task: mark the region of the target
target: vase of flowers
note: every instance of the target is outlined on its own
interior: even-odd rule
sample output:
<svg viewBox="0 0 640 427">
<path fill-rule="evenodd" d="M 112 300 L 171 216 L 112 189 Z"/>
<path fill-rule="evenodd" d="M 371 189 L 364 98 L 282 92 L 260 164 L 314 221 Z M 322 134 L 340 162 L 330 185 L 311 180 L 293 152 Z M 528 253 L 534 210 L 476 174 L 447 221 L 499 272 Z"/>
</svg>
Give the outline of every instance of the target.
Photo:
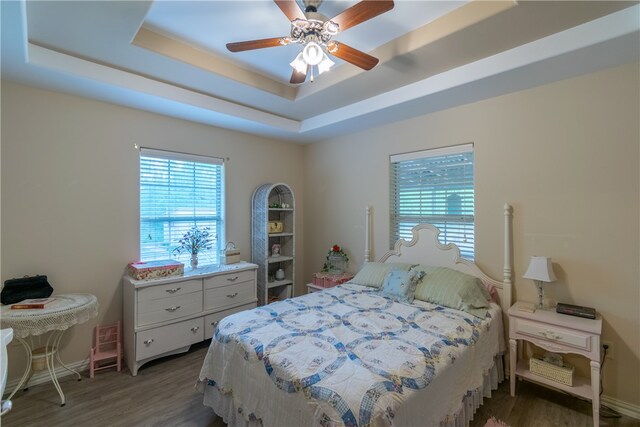
<svg viewBox="0 0 640 427">
<path fill-rule="evenodd" d="M 323 267 L 323 272 L 327 272 L 331 274 L 341 274 L 345 272 L 347 267 L 347 264 L 349 260 L 348 256 L 340 246 L 335 243 L 330 249 L 327 255 L 325 263 Z"/>
<path fill-rule="evenodd" d="M 188 232 L 184 234 L 182 238 L 178 240 L 179 245 L 172 251 L 177 254 L 187 253 L 191 255 L 190 260 L 191 268 L 196 269 L 198 265 L 198 255 L 203 250 L 208 250 L 212 248 L 215 237 L 211 232 L 209 227 L 207 227 L 200 229 L 196 226 L 192 226 Z"/>
</svg>

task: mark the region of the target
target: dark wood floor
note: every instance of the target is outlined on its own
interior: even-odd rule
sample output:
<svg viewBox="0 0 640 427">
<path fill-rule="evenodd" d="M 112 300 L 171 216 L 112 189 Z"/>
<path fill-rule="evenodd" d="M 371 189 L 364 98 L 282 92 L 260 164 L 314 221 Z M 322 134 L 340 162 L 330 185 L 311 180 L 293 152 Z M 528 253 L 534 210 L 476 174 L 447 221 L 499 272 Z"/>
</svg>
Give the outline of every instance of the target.
<svg viewBox="0 0 640 427">
<path fill-rule="evenodd" d="M 0 419 L 2 427 L 53 426 L 195 426 L 225 427 L 224 423 L 213 414 L 212 410 L 202 404 L 202 396 L 193 388 L 208 346 L 206 342 L 195 346 L 186 354 L 166 358 L 146 364 L 139 372 L 137 377 L 132 377 L 128 372 L 102 371 L 92 380 L 85 377 L 79 382 L 71 376 L 62 379 L 61 384 L 67 400 L 66 407 L 60 407 L 59 397 L 52 384 L 48 383 L 32 387 L 26 392 L 20 392 L 13 398 L 13 410 Z M 570 426 L 592 426 L 590 403 L 525 382 L 518 382 L 518 394 L 514 399 L 509 396 L 508 382 L 504 381 L 501 385 L 477 412 L 471 427 L 482 427 L 490 416 L 495 416 L 513 427 Z M 601 426 L 640 426 L 640 422 L 626 417 L 617 419 L 601 418 Z"/>
</svg>

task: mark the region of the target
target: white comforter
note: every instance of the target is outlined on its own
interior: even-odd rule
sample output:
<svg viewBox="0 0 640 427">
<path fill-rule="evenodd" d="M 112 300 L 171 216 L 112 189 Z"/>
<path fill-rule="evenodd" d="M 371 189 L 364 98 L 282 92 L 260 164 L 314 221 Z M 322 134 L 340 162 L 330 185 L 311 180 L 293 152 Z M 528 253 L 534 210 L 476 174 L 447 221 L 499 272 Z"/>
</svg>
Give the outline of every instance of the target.
<svg viewBox="0 0 640 427">
<path fill-rule="evenodd" d="M 232 399 L 232 404 L 245 421 L 262 420 L 263 426 L 353 426 L 436 425 L 449 415 L 458 412 L 466 393 L 483 385 L 483 377 L 493 365 L 493 358 L 498 353 L 502 325 L 499 306 L 493 304 L 487 318 L 481 320 L 466 313 L 418 301 L 411 304 L 400 303 L 384 297 L 374 289 L 351 284 L 341 286 L 232 315 L 222 320 L 218 326 L 201 370 L 199 389 L 215 388 L 216 395 L 226 395 Z"/>
</svg>

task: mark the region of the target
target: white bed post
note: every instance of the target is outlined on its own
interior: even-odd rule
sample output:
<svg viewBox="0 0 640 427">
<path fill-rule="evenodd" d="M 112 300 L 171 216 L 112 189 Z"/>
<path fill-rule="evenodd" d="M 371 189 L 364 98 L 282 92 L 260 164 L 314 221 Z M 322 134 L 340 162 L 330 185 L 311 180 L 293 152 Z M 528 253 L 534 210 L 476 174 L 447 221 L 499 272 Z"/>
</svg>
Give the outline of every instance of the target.
<svg viewBox="0 0 640 427">
<path fill-rule="evenodd" d="M 364 257 L 364 261 L 365 263 L 369 262 L 370 258 L 369 238 L 370 228 L 370 207 L 368 204 L 365 208 L 365 217 L 366 215 L 365 224 L 365 242 Z"/>
<path fill-rule="evenodd" d="M 503 301 L 502 305 L 508 309 L 512 304 L 512 262 L 511 258 L 512 246 L 511 228 L 512 208 L 509 204 L 504 204 L 504 258 L 503 281 Z"/>
<path fill-rule="evenodd" d="M 506 340 L 508 345 L 506 351 L 510 351 L 510 346 L 514 344 L 508 339 L 509 335 L 509 328 L 507 311 L 512 304 L 512 261 L 511 257 L 512 249 L 511 223 L 512 217 L 512 207 L 505 203 L 504 208 L 504 258 L 503 281 L 503 291 L 501 305 L 503 312 L 503 320 Z M 505 377 L 510 379 L 510 365 L 516 361 L 504 356 L 505 367 Z M 514 351 L 509 354 L 515 354 Z"/>
</svg>

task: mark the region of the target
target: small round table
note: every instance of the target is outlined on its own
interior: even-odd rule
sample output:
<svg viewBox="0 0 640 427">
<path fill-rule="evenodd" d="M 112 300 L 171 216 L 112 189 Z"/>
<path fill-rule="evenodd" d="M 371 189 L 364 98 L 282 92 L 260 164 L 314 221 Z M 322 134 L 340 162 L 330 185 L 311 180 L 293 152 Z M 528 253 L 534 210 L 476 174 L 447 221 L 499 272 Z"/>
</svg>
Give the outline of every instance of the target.
<svg viewBox="0 0 640 427">
<path fill-rule="evenodd" d="M 97 298 L 90 294 L 61 294 L 51 296 L 56 299 L 49 303 L 42 309 L 11 309 L 10 305 L 2 306 L 0 310 L 3 326 L 13 328 L 15 338 L 24 346 L 27 356 L 27 365 L 21 380 L 8 398 L 10 400 L 22 386 L 28 387 L 28 383 L 34 371 L 32 364 L 34 357 L 34 353 L 40 354 L 45 358 L 48 371 L 53 383 L 61 398 L 61 406 L 65 406 L 65 398 L 57 378 L 54 363 L 54 355 L 62 367 L 81 378 L 80 374 L 67 366 L 61 361 L 58 349 L 62 337 L 65 331 L 73 326 L 87 321 L 98 314 L 98 305 Z M 54 331 L 47 338 L 45 347 L 34 350 L 31 338 L 28 342 L 25 338 L 44 334 L 50 331 Z"/>
</svg>

